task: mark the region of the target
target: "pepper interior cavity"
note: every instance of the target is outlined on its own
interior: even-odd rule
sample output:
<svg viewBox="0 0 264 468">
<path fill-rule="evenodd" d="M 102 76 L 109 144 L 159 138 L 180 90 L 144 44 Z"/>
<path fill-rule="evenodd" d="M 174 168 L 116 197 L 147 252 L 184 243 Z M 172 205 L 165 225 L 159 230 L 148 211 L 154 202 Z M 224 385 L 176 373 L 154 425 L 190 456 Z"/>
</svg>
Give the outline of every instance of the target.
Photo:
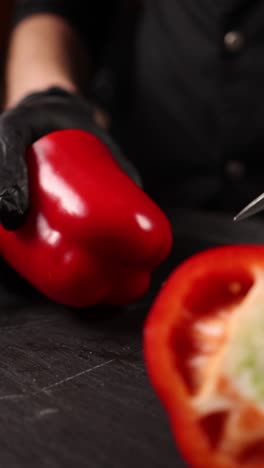
<svg viewBox="0 0 264 468">
<path fill-rule="evenodd" d="M 242 465 L 259 459 L 264 456 L 264 280 L 263 271 L 251 276 L 243 273 L 234 278 L 220 275 L 217 279 L 214 275 L 198 280 L 199 286 L 197 295 L 191 302 L 187 299 L 188 308 L 185 319 L 173 338 L 177 348 L 177 355 L 183 357 L 180 367 L 185 382 L 191 395 L 191 401 L 201 425 L 206 434 L 211 445 L 226 454 L 236 458 Z"/>
</svg>

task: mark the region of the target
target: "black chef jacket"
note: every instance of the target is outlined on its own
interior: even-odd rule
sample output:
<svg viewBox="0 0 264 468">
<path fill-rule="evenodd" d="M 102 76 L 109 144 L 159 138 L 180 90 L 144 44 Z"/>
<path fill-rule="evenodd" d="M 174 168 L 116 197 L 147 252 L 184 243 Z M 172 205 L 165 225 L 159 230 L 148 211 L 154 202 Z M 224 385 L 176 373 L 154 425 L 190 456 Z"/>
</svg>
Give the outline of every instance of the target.
<svg viewBox="0 0 264 468">
<path fill-rule="evenodd" d="M 65 16 L 81 34 L 91 50 L 99 51 L 98 44 L 104 32 L 109 46 L 102 54 L 111 73 L 99 73 L 99 83 L 111 81 L 114 91 L 113 122 L 112 132 L 126 153 L 134 162 L 141 172 L 147 189 L 161 197 L 174 198 L 179 204 L 215 207 L 219 205 L 237 208 L 264 189 L 264 2 L 257 0 L 142 0 L 137 15 L 128 16 L 133 19 L 133 25 L 129 24 L 128 17 L 120 21 L 119 7 L 126 1 L 40 0 L 17 0 L 16 21 L 33 12 L 48 11 Z"/>
</svg>

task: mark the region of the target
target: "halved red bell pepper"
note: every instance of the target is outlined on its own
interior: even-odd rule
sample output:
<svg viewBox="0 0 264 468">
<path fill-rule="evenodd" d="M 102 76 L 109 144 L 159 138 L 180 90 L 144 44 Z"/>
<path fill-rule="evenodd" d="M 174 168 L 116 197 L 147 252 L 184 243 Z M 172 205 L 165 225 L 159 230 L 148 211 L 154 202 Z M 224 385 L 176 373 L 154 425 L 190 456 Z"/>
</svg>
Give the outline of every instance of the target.
<svg viewBox="0 0 264 468">
<path fill-rule="evenodd" d="M 168 219 L 158 206 L 126 175 L 100 140 L 87 132 L 75 130 L 56 131 L 37 141 L 29 150 L 27 156 L 29 175 L 31 205 L 25 224 L 19 229 L 13 232 L 0 228 L 0 252 L 10 265 L 40 291 L 53 300 L 67 305 L 80 307 L 103 303 L 114 304 L 124 304 L 139 298 L 148 288 L 152 271 L 165 259 L 170 250 L 172 242 L 171 228 Z"/>
<path fill-rule="evenodd" d="M 264 246 L 254 246 L 240 245 L 214 248 L 197 254 L 186 260 L 171 273 L 158 294 L 146 320 L 144 332 L 144 350 L 147 370 L 150 380 L 168 415 L 176 443 L 188 465 L 194 468 L 264 468 Z"/>
</svg>

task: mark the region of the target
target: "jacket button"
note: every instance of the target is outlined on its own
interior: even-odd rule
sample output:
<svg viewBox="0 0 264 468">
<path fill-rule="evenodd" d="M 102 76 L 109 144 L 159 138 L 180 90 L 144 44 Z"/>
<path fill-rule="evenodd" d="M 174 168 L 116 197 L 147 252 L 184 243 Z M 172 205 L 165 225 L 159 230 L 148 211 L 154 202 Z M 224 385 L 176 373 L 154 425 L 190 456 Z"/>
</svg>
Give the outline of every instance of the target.
<svg viewBox="0 0 264 468">
<path fill-rule="evenodd" d="M 244 44 L 244 37 L 241 32 L 237 31 L 230 31 L 225 34 L 224 39 L 224 43 L 225 47 L 228 51 L 232 53 L 236 53 L 240 51 L 242 48 Z"/>
<path fill-rule="evenodd" d="M 245 166 L 242 161 L 236 160 L 229 160 L 228 162 L 227 160 L 225 167 L 225 171 L 228 177 L 235 179 L 240 179 L 244 177 L 246 172 L 246 170 Z"/>
</svg>

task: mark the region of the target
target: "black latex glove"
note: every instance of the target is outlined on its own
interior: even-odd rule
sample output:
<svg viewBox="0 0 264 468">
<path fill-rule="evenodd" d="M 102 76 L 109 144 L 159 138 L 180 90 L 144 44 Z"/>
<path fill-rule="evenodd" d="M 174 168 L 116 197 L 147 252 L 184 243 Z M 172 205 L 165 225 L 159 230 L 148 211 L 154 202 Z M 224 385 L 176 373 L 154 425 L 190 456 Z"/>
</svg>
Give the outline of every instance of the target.
<svg viewBox="0 0 264 468">
<path fill-rule="evenodd" d="M 13 230 L 17 228 L 22 224 L 29 206 L 28 181 L 27 168 L 25 160 L 25 152 L 30 145 L 43 136 L 53 131 L 71 128 L 87 131 L 95 135 L 106 145 L 121 167 L 137 184 L 141 186 L 139 175 L 133 166 L 122 154 L 119 148 L 105 131 L 97 126 L 94 120 L 96 109 L 93 104 L 81 97 L 67 92 L 59 88 L 51 88 L 46 91 L 32 94 L 23 99 L 17 106 L 3 113 L 0 117 L 0 222 L 6 229 Z"/>
</svg>

